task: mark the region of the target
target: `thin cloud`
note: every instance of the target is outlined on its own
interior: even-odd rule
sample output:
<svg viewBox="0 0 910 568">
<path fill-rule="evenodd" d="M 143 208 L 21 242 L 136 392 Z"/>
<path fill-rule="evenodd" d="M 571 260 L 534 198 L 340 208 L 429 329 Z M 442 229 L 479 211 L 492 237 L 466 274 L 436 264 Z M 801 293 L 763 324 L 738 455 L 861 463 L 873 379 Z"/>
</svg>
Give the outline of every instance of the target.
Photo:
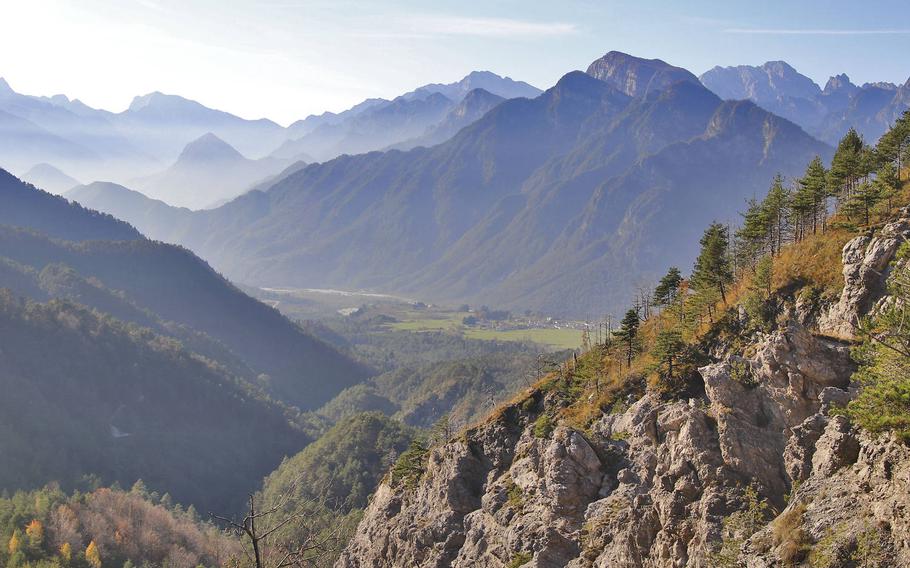
<svg viewBox="0 0 910 568">
<path fill-rule="evenodd" d="M 479 18 L 452 16 L 416 16 L 408 18 L 408 23 L 414 32 L 437 35 L 469 36 L 511 38 L 520 37 L 539 37 L 562 36 L 576 34 L 578 30 L 575 24 L 560 22 L 536 22 L 521 20 L 501 18 Z"/>
<path fill-rule="evenodd" d="M 852 35 L 901 35 L 910 34 L 910 29 L 786 29 L 764 28 L 729 28 L 724 30 L 724 33 L 739 34 L 774 35 L 829 35 L 833 36 Z"/>
</svg>

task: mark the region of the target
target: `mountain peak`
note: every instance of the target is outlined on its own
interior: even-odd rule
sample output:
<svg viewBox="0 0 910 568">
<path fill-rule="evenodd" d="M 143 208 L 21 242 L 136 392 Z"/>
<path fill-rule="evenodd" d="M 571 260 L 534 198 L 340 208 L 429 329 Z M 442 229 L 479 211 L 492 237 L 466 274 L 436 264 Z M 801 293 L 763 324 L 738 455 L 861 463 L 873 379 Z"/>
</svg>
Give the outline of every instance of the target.
<svg viewBox="0 0 910 568">
<path fill-rule="evenodd" d="M 65 173 L 58 168 L 45 162 L 34 165 L 34 166 L 21 176 L 22 180 L 31 183 L 37 187 L 53 193 L 62 194 L 75 186 L 81 183 Z"/>
<path fill-rule="evenodd" d="M 129 111 L 137 111 L 150 106 L 167 96 L 158 91 L 154 91 L 154 92 L 134 97 L 129 107 Z"/>
<path fill-rule="evenodd" d="M 827 94 L 843 90 L 854 91 L 859 88 L 851 82 L 847 74 L 842 73 L 837 75 L 836 75 L 829 78 L 824 88 L 823 92 Z"/>
<path fill-rule="evenodd" d="M 209 132 L 186 145 L 178 158 L 178 162 L 227 161 L 238 161 L 246 158 L 232 146 L 214 134 Z"/>
<path fill-rule="evenodd" d="M 785 61 L 781 60 L 774 61 L 766 61 L 761 67 L 770 73 L 774 73 L 780 75 L 791 73 L 798 73 L 798 71 L 791 65 Z"/>
<path fill-rule="evenodd" d="M 177 95 L 166 94 L 159 91 L 155 91 L 144 95 L 136 96 L 130 104 L 129 111 L 134 112 L 149 108 L 157 108 L 168 109 L 181 108 L 186 106 L 206 108 L 196 102 Z"/>
<path fill-rule="evenodd" d="M 687 70 L 673 66 L 659 59 L 645 59 L 637 57 L 618 51 L 610 51 L 602 57 L 591 63 L 587 70 L 587 74 L 609 84 L 630 96 L 637 97 L 642 96 L 651 90 L 661 90 L 674 83 L 681 81 L 687 81 L 698 82 L 697 77 Z"/>
<path fill-rule="evenodd" d="M 50 97 L 50 101 L 54 104 L 58 106 L 63 106 L 67 105 L 72 102 L 66 95 L 62 94 L 57 94 Z"/>
<path fill-rule="evenodd" d="M 595 77 L 588 73 L 576 70 L 568 72 L 559 79 L 552 89 L 566 89 L 589 88 L 596 88 L 599 84 Z"/>
<path fill-rule="evenodd" d="M 505 77 L 502 77 L 497 74 L 487 70 L 476 70 L 472 71 L 461 80 L 466 81 L 472 79 L 502 79 Z M 509 79 L 506 76 L 505 79 Z"/>
<path fill-rule="evenodd" d="M 467 93 L 461 103 L 468 106 L 475 104 L 475 102 L 490 101 L 501 101 L 503 98 L 482 88 L 475 88 Z"/>
<path fill-rule="evenodd" d="M 773 102 L 786 97 L 809 99 L 821 93 L 821 88 L 810 78 L 800 73 L 787 62 L 778 60 L 766 62 L 760 66 L 743 65 L 732 67 L 715 67 L 703 74 L 700 79 L 703 84 L 722 98 L 728 100 L 749 99 L 760 104 Z"/>
<path fill-rule="evenodd" d="M 0 77 L 0 96 L 13 94 L 15 93 L 8 83 L 4 78 Z"/>
<path fill-rule="evenodd" d="M 481 88 L 475 88 L 467 93 L 460 103 L 451 112 L 458 117 L 475 116 L 480 115 L 506 99 Z"/>
<path fill-rule="evenodd" d="M 445 84 L 427 84 L 398 98 L 409 100 L 415 98 L 423 98 L 433 93 L 439 93 L 456 102 L 460 101 L 470 90 L 481 88 L 493 94 L 507 99 L 522 97 L 532 98 L 538 96 L 542 91 L 525 82 L 514 80 L 508 77 L 504 77 L 487 70 L 480 70 L 471 72 L 457 82 Z"/>
<path fill-rule="evenodd" d="M 862 89 L 876 88 L 888 91 L 896 91 L 899 87 L 893 83 L 884 81 L 880 81 L 878 82 L 867 82 L 862 85 Z"/>
</svg>

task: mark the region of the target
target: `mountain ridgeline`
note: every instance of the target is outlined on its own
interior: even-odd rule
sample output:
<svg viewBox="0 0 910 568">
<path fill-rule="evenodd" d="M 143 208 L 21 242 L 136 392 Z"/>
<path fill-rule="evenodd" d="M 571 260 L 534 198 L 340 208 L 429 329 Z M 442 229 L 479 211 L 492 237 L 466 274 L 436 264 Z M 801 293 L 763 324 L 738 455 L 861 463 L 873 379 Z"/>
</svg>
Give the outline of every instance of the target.
<svg viewBox="0 0 910 568">
<path fill-rule="evenodd" d="M 836 143 L 850 128 L 854 128 L 869 142 L 875 142 L 910 106 L 910 79 L 902 85 L 880 82 L 858 86 L 852 83 L 846 74 L 832 76 L 823 88 L 783 61 L 771 61 L 759 66 L 715 67 L 699 77 L 703 84 L 723 98 L 737 100 L 748 99 L 768 110 L 797 123 L 811 134 L 831 144 Z"/>
<path fill-rule="evenodd" d="M 269 119 L 248 120 L 176 95 L 155 92 L 135 97 L 128 109 L 116 113 L 94 108 L 62 95 L 47 97 L 20 94 L 0 78 L 0 167 L 38 182 L 46 190 L 61 193 L 77 184 L 70 180 L 109 181 L 136 187 L 178 205 L 201 207 L 232 197 L 292 162 L 331 158 L 340 154 L 382 149 L 435 132 L 435 142 L 444 131 L 436 128 L 471 90 L 479 88 L 502 98 L 533 97 L 541 91 L 526 83 L 481 70 L 452 83 L 426 85 L 392 100 L 370 99 L 343 112 L 310 116 L 285 128 Z M 229 163 L 187 162 L 179 156 L 192 142 L 215 137 L 243 157 L 233 156 Z"/>
<path fill-rule="evenodd" d="M 517 309 L 527 308 L 586 316 L 616 309 L 634 286 L 653 277 L 670 259 L 692 259 L 697 226 L 714 219 L 735 219 L 744 200 L 764 190 L 772 174 L 796 175 L 813 155 L 829 156 L 832 150 L 791 123 L 747 101 L 722 101 L 689 73 L 658 60 L 644 60 L 613 52 L 591 65 L 589 73 L 571 72 L 538 98 L 505 100 L 447 141 L 429 148 L 345 156 L 307 167 L 278 181 L 266 191 L 253 191 L 218 209 L 146 224 L 135 221 L 149 235 L 188 246 L 232 278 L 251 284 L 343 288 L 369 288 L 400 292 L 441 301 L 480 301 Z M 103 202 L 89 201 L 88 205 L 105 209 Z"/>
</svg>

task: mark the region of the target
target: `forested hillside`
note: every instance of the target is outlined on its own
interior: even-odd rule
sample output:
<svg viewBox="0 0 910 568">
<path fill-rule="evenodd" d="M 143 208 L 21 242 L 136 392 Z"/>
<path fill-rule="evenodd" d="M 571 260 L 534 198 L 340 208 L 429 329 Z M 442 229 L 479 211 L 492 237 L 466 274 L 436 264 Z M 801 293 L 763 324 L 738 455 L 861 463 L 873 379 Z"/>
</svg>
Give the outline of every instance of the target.
<svg viewBox="0 0 910 568">
<path fill-rule="evenodd" d="M 130 240 L 141 239 L 142 235 L 128 224 L 108 215 L 84 208 L 78 205 L 24 183 L 4 170 L 0 169 L 0 202 L 3 206 L 0 210 L 0 225 L 9 225 L 29 228 L 45 233 L 51 237 L 74 241 L 97 240 Z"/>
<path fill-rule="evenodd" d="M 286 460 L 266 478 L 258 498 L 264 507 L 279 505 L 281 514 L 291 514 L 302 511 L 308 522 L 288 526 L 280 530 L 272 542 L 304 542 L 316 535 L 332 535 L 330 553 L 319 561 L 318 566 L 330 566 L 343 548 L 359 521 L 371 495 L 384 475 L 406 449 L 418 432 L 378 413 L 361 413 L 345 418 L 318 440 L 296 455 Z"/>
<path fill-rule="evenodd" d="M 70 95 L 23 95 L 0 77 L 0 568 L 910 568 L 910 84 L 899 55 L 910 47 L 901 9 L 837 3 L 821 16 L 816 6 L 529 2 L 520 6 L 376 2 L 57 2 L 51 11 L 28 0 L 11 0 L 0 26 L 9 81 L 28 90 L 62 85 Z M 760 61 L 784 55 L 814 77 L 831 76 L 824 88 L 785 61 L 704 69 L 731 57 Z M 670 61 L 604 50 L 603 40 L 645 53 L 670 46 Z M 541 89 L 484 68 L 504 69 L 544 82 Z"/>
<path fill-rule="evenodd" d="M 33 488 L 55 480 L 72 489 L 82 476 L 98 475 L 104 483 L 118 482 L 128 487 L 141 478 L 151 487 L 206 510 L 232 507 L 241 502 L 255 481 L 276 466 L 284 455 L 297 451 L 309 441 L 294 421 L 294 413 L 267 400 L 263 394 L 216 364 L 184 350 L 176 341 L 63 300 L 40 304 L 13 298 L 8 291 L 0 291 L 0 381 L 5 395 L 0 402 L 0 413 L 4 417 L 0 431 L 0 486 L 6 489 Z"/>
<path fill-rule="evenodd" d="M 176 568 L 215 567 L 242 560 L 243 554 L 239 543 L 211 524 L 202 522 L 193 507 L 185 510 L 170 501 L 170 497 L 149 491 L 140 481 L 128 492 L 103 488 L 68 495 L 54 487 L 28 492 L 18 492 L 0 499 L 0 562 L 11 568 L 38 566 L 53 568 L 77 567 L 88 568 L 131 566 L 170 566 Z"/>
<path fill-rule="evenodd" d="M 275 310 L 247 296 L 186 249 L 147 240 L 137 234 L 134 240 L 100 240 L 78 244 L 52 240 L 39 234 L 0 226 L 0 255 L 39 272 L 51 264 L 64 265 L 120 298 L 116 317 L 148 326 L 149 313 L 162 322 L 172 322 L 212 337 L 261 376 L 261 386 L 273 396 L 303 409 L 316 408 L 343 389 L 363 379 L 367 371 L 327 345 L 309 335 Z M 89 220 L 97 218 L 101 224 L 118 222 L 11 179 L 9 194 L 45 199 L 27 207 L 32 216 L 45 215 L 46 203 L 59 207 L 69 215 L 82 215 Z M 44 226 L 27 215 L 21 215 L 19 223 L 29 229 L 39 230 Z M 62 223 L 56 235 L 63 238 L 74 235 L 75 223 Z M 101 310 L 109 310 L 109 304 L 96 304 L 86 297 L 73 297 Z M 14 202 L 3 194 L 1 203 Z"/>
<path fill-rule="evenodd" d="M 482 356 L 462 357 L 429 364 L 402 367 L 379 375 L 343 391 L 317 412 L 334 421 L 365 411 L 379 411 L 413 426 L 428 428 L 445 417 L 454 424 L 467 425 L 482 417 L 505 396 L 520 390 L 535 379 L 535 370 L 538 366 L 544 370 L 568 356 L 567 352 L 544 356 L 528 349 L 521 352 L 510 352 L 505 350 Z"/>
<path fill-rule="evenodd" d="M 363 380 L 367 370 L 267 306 L 244 294 L 186 249 L 147 240 L 128 225 L 43 192 L 6 175 L 0 199 L 0 208 L 17 226 L 0 224 L 0 287 L 3 319 L 0 329 L 0 380 L 7 395 L 1 400 L 0 452 L 6 457 L 0 465 L 0 487 L 32 489 L 57 481 L 70 490 L 85 476 L 98 476 L 104 484 L 130 485 L 140 478 L 157 491 L 169 493 L 180 502 L 214 510 L 233 510 L 283 458 L 304 448 L 320 429 L 306 422 L 299 409 L 317 408 L 346 387 Z M 47 230 L 58 238 L 52 239 L 37 230 Z"/>
</svg>

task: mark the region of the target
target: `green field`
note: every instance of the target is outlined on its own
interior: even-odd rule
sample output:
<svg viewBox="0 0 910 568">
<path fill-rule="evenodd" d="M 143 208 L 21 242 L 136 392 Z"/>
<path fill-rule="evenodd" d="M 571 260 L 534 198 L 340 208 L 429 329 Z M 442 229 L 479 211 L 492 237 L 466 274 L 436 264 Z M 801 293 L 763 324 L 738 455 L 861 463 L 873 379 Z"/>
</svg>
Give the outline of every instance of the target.
<svg viewBox="0 0 910 568">
<path fill-rule="evenodd" d="M 498 330 L 466 327 L 461 323 L 463 318 L 469 314 L 460 312 L 429 314 L 422 312 L 413 312 L 406 314 L 396 314 L 400 321 L 388 325 L 389 329 L 414 332 L 437 331 L 449 331 L 460 334 L 468 338 L 482 340 L 493 340 L 523 342 L 530 342 L 558 349 L 574 349 L 580 347 L 582 340 L 582 330 L 567 328 L 563 329 L 547 328 L 542 328 L 502 331 Z"/>
<path fill-rule="evenodd" d="M 430 316 L 424 313 L 406 314 L 395 314 L 400 321 L 388 325 L 388 328 L 401 331 L 442 331 L 449 330 L 456 331 L 463 330 L 462 319 L 468 314 L 464 313 L 457 313 L 441 314 Z"/>
<path fill-rule="evenodd" d="M 576 349 L 581 345 L 583 331 L 575 329 L 565 329 L 537 328 L 535 329 L 502 331 L 485 329 L 464 329 L 464 335 L 469 338 L 488 340 L 517 341 L 531 342 L 560 349 Z"/>
</svg>

